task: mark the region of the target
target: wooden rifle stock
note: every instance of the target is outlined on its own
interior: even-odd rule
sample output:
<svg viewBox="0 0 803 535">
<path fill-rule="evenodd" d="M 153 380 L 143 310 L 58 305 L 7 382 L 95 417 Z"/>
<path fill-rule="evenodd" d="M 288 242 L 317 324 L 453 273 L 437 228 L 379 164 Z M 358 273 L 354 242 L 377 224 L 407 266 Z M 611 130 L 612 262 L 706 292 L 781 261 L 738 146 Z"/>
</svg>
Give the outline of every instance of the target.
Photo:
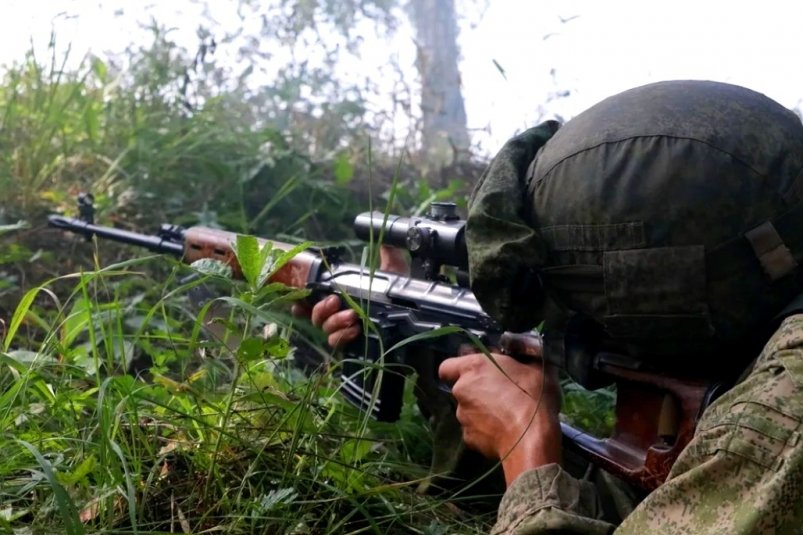
<svg viewBox="0 0 803 535">
<path fill-rule="evenodd" d="M 603 363 L 599 370 L 615 379 L 617 391 L 615 410 L 615 426 L 609 438 L 595 437 L 565 422 L 561 422 L 562 432 L 567 444 L 594 464 L 630 483 L 651 492 L 665 481 L 672 466 L 681 452 L 693 437 L 698 418 L 709 402 L 719 384 L 698 380 L 685 380 Z M 529 335 L 505 333 L 500 340 L 505 353 L 527 360 L 541 359 L 541 341 Z"/>
</svg>

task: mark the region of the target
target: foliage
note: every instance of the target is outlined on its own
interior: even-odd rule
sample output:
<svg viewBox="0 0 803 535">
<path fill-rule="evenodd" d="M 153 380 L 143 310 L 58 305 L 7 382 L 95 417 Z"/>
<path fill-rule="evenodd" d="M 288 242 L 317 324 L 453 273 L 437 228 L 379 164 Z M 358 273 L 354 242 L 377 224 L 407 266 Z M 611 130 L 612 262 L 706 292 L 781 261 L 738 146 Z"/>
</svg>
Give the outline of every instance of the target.
<svg viewBox="0 0 803 535">
<path fill-rule="evenodd" d="M 562 383 L 563 399 L 562 418 L 580 429 L 597 437 L 607 437 L 611 435 L 615 422 L 614 408 L 616 397 L 615 387 L 609 387 L 590 392 L 567 378 Z"/>
<path fill-rule="evenodd" d="M 247 70 L 238 73 L 215 62 L 215 48 L 227 43 L 201 31 L 198 51 L 190 52 L 173 43 L 167 30 L 154 22 L 151 43 L 115 58 L 86 58 L 77 69 L 68 69 L 52 37 L 46 61 L 30 52 L 22 62 L 5 70 L 0 81 L 0 331 L 0 532 L 18 528 L 31 533 L 148 532 L 316 533 L 329 532 L 433 533 L 485 531 L 487 518 L 464 519 L 453 505 L 412 492 L 424 474 L 421 444 L 427 444 L 427 429 L 409 403 L 402 422 L 391 426 L 374 423 L 340 401 L 335 364 L 304 377 L 297 367 L 305 350 L 331 359 L 312 333 L 300 332 L 283 310 L 286 302 L 300 296 L 262 281 L 287 258 L 244 237 L 236 244 L 247 282 L 234 287 L 211 262 L 196 266 L 205 278 L 186 282 L 175 264 L 132 258 L 131 250 L 80 241 L 43 227 L 46 212 L 74 212 L 73 197 L 82 190 L 94 193 L 100 223 L 147 231 L 162 222 L 215 226 L 298 242 L 308 237 L 321 241 L 347 239 L 353 216 L 383 202 L 396 213 L 423 213 L 431 200 L 461 200 L 482 166 L 465 162 L 427 178 L 379 140 L 366 99 L 358 89 L 335 85 L 325 66 L 288 62 L 268 86 L 254 88 Z M 283 10 L 327 9 L 332 24 L 346 28 L 356 20 L 381 20 L 394 2 L 371 0 L 362 2 L 281 2 Z M 314 35 L 320 20 L 313 17 L 280 35 Z"/>
<path fill-rule="evenodd" d="M 243 238 L 238 245 L 240 264 L 249 266 L 249 284 L 229 287 L 230 295 L 213 300 L 194 313 L 188 295 L 203 282 L 157 284 L 139 273 L 149 260 L 139 260 L 66 276 L 76 284 L 68 298 L 46 307 L 41 300 L 56 299 L 46 285 L 32 289 L 20 302 L 8 326 L 0 359 L 0 482 L 0 530 L 28 527 L 32 533 L 161 532 L 199 532 L 211 529 L 233 533 L 430 533 L 458 527 L 462 532 L 483 532 L 489 519 L 473 519 L 469 525 L 440 500 L 416 495 L 413 489 L 425 472 L 408 457 L 405 444 L 425 440 L 426 429 L 410 415 L 395 425 L 374 423 L 341 401 L 331 369 L 322 369 L 305 379 L 293 365 L 295 350 L 287 343 L 292 323 L 277 304 L 299 297 L 278 286 L 258 287 L 260 274 L 279 268 L 285 256 L 257 246 L 255 240 Z M 223 326 L 220 338 L 210 337 L 203 323 Z M 224 303 L 226 314 L 212 312 Z"/>
<path fill-rule="evenodd" d="M 233 85 L 231 67 L 216 64 L 214 39 L 205 37 L 194 55 L 172 41 L 167 30 L 153 23 L 151 46 L 130 49 L 126 56 L 106 60 L 96 57 L 85 59 L 77 70 L 66 69 L 69 54 L 58 58 L 55 36 L 51 41 L 46 65 L 31 50 L 23 62 L 5 70 L 0 91 L 0 225 L 24 218 L 35 221 L 54 209 L 70 213 L 76 192 L 93 191 L 101 219 L 110 218 L 139 229 L 167 221 L 184 224 L 201 223 L 247 233 L 298 236 L 314 235 L 318 239 L 341 239 L 348 235 L 352 217 L 389 189 L 394 174 L 414 192 L 428 181 L 397 156 L 383 155 L 383 146 L 370 143 L 374 130 L 359 92 L 332 86 L 332 73 L 311 73 L 308 65 L 290 62 L 269 87 L 245 86 L 242 72 Z M 434 188 L 446 188 L 458 197 L 464 194 L 481 167 L 453 170 L 458 177 L 433 181 Z M 411 210 L 431 196 L 426 192 L 398 209 Z"/>
<path fill-rule="evenodd" d="M 168 32 L 154 23 L 152 45 L 129 50 L 128 56 L 109 60 L 86 58 L 77 69 L 68 69 L 69 54 L 58 57 L 55 37 L 51 38 L 47 62 L 30 51 L 22 62 L 5 69 L 0 78 L 0 225 L 14 224 L 21 219 L 31 222 L 30 231 L 0 235 L 3 254 L 0 260 L 0 314 L 7 313 L 23 291 L 59 273 L 93 266 L 73 253 L 74 246 L 59 233 L 41 228 L 45 215 L 50 212 L 74 213 L 74 197 L 80 191 L 90 191 L 95 195 L 99 222 L 144 230 L 154 229 L 162 222 L 219 226 L 237 231 L 277 237 L 292 242 L 309 235 L 323 241 L 349 237 L 352 218 L 369 204 L 366 187 L 357 183 L 375 175 L 360 170 L 365 154 L 358 135 L 340 137 L 340 144 L 319 152 L 317 159 L 300 147 L 289 128 L 297 127 L 252 108 L 242 87 L 230 88 L 218 79 L 226 73 L 211 62 L 211 45 L 204 41 L 195 56 L 170 41 Z M 122 259 L 119 249 L 108 248 L 101 263 Z M 288 100 L 275 99 L 275 109 L 288 109 Z M 298 126 L 308 133 L 317 130 L 312 121 Z M 355 124 L 342 120 L 343 128 L 359 128 Z M 341 145 L 347 139 L 355 140 L 352 148 Z M 289 92 L 281 98 L 296 99 L 300 96 Z M 321 117 L 321 121 L 338 122 L 335 117 Z"/>
<path fill-rule="evenodd" d="M 358 201 L 346 186 L 350 176 L 343 164 L 354 165 L 343 145 L 329 144 L 324 160 L 315 161 L 290 141 L 289 125 L 251 116 L 256 111 L 243 106 L 241 90 L 213 89 L 214 77 L 186 79 L 187 73 L 207 65 L 170 41 L 163 30 L 154 26 L 152 47 L 133 51 L 125 67 L 96 58 L 86 61 L 74 73 L 65 69 L 66 58 L 57 58 L 55 40 L 51 44 L 52 55 L 46 68 L 31 51 L 23 63 L 7 70 L 0 86 L 0 176 L 1 224 L 26 216 L 38 217 L 55 206 L 68 211 L 76 191 L 94 191 L 102 215 L 124 217 L 136 225 L 171 219 L 183 223 L 202 221 L 244 232 L 275 233 L 278 226 L 293 233 L 310 229 L 330 229 L 329 220 L 338 220 L 334 230 L 342 229 L 345 206 Z M 337 112 L 344 128 L 358 128 L 344 117 L 345 107 Z M 312 132 L 317 127 L 310 123 L 298 125 L 300 132 Z M 286 99 L 299 99 L 298 94 L 286 94 Z M 333 134 L 342 141 L 348 138 L 339 132 Z"/>
<path fill-rule="evenodd" d="M 190 56 L 155 27 L 153 46 L 133 51 L 126 66 L 94 57 L 75 71 L 66 70 L 54 51 L 46 68 L 31 52 L 22 63 L 7 70 L 0 86 L 0 200 L 0 282 L 3 346 L 0 367 L 0 532 L 18 528 L 33 533 L 200 531 L 208 528 L 236 532 L 441 532 L 464 523 L 452 507 L 413 492 L 425 473 L 419 445 L 428 443 L 420 415 L 410 410 L 399 425 L 379 425 L 340 401 L 333 366 L 305 378 L 294 364 L 302 359 L 298 343 L 289 339 L 290 321 L 279 306 L 298 296 L 275 286 L 262 287 L 266 266 L 276 267 L 283 259 L 245 239 L 238 248 L 249 280 L 244 288 L 235 288 L 221 278 L 208 274 L 218 296 L 201 305 L 194 301 L 202 281 L 182 283 L 176 270 L 164 270 L 165 261 L 129 260 L 132 252 L 77 240 L 41 227 L 46 211 L 72 212 L 76 192 L 93 191 L 101 223 L 147 229 L 162 221 L 216 226 L 277 237 L 310 235 L 320 239 L 343 237 L 354 215 L 370 204 L 362 181 L 374 174 L 359 167 L 368 149 L 339 146 L 314 159 L 280 123 L 253 118 L 236 90 L 215 86 L 204 59 Z M 33 222 L 28 230 L 15 225 L 18 218 Z M 464 530 L 482 531 L 482 518 Z"/>
</svg>

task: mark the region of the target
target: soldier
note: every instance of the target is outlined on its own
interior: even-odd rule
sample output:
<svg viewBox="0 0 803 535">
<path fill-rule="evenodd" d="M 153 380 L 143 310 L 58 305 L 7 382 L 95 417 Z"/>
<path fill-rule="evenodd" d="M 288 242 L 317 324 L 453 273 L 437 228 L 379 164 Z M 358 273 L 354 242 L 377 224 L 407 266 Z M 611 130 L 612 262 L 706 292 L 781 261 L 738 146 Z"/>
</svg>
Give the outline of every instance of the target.
<svg viewBox="0 0 803 535">
<path fill-rule="evenodd" d="M 525 331 L 543 322 L 545 362 L 561 361 L 571 325 L 592 325 L 608 340 L 660 368 L 706 370 L 739 377 L 734 386 L 704 411 L 692 440 L 674 464 L 666 481 L 632 510 L 617 506 L 618 517 L 605 510 L 593 484 L 570 475 L 561 465 L 559 413 L 560 394 L 554 369 L 542 363 L 522 363 L 504 355 L 494 355 L 496 365 L 480 354 L 446 359 L 439 368 L 441 378 L 452 383 L 465 443 L 489 457 L 500 459 L 507 485 L 493 533 L 525 535 L 547 533 L 803 533 L 803 275 L 798 266 L 803 258 L 803 130 L 799 117 L 764 96 L 741 87 L 710 82 L 681 81 L 652 84 L 609 97 L 559 128 L 557 123 L 547 122 L 507 142 L 471 195 L 467 228 L 471 285 L 484 310 L 511 331 Z M 313 311 L 313 320 L 337 341 L 356 335 L 349 311 L 336 312 L 336 302 L 323 303 Z"/>
</svg>

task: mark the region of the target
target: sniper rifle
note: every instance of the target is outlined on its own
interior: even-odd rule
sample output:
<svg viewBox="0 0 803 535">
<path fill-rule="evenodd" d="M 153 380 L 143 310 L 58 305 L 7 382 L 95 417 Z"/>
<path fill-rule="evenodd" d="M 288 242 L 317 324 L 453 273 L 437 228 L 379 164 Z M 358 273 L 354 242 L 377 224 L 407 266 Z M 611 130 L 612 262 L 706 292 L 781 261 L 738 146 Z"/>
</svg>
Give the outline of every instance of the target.
<svg viewBox="0 0 803 535">
<path fill-rule="evenodd" d="M 398 419 L 402 404 L 403 376 L 417 353 L 414 342 L 388 355 L 382 349 L 442 327 L 457 326 L 460 330 L 447 330 L 447 334 L 422 340 L 428 349 L 444 358 L 455 355 L 472 339 L 521 359 L 543 359 L 541 339 L 537 333 L 505 333 L 483 310 L 467 286 L 468 265 L 464 237 L 465 221 L 459 218 L 452 203 L 434 203 L 427 217 L 406 217 L 369 212 L 358 215 L 353 224 L 358 237 L 408 249 L 413 259 L 413 276 L 371 270 L 363 266 L 344 262 L 330 250 L 312 248 L 300 252 L 271 276 L 268 282 L 280 282 L 290 287 L 311 289 L 311 299 L 318 301 L 332 294 L 346 295 L 363 306 L 374 328 L 365 330 L 365 340 L 346 347 L 342 375 L 342 393 L 353 404 L 385 422 Z M 564 440 L 591 462 L 645 490 L 653 490 L 664 481 L 674 461 L 693 436 L 698 418 L 723 385 L 704 378 L 682 378 L 648 369 L 645 362 L 625 354 L 577 348 L 573 350 L 567 350 L 558 365 L 585 386 L 616 384 L 615 426 L 610 437 L 597 438 L 561 421 Z M 178 257 L 187 264 L 202 259 L 216 259 L 231 266 L 234 277 L 242 276 L 232 247 L 237 233 L 197 226 L 188 228 L 164 224 L 154 236 L 95 224 L 91 194 L 79 197 L 79 218 L 50 215 L 49 225 L 85 236 L 122 242 Z M 293 246 L 270 239 L 274 248 L 287 251 Z M 444 276 L 444 265 L 452 269 L 451 277 Z"/>
</svg>

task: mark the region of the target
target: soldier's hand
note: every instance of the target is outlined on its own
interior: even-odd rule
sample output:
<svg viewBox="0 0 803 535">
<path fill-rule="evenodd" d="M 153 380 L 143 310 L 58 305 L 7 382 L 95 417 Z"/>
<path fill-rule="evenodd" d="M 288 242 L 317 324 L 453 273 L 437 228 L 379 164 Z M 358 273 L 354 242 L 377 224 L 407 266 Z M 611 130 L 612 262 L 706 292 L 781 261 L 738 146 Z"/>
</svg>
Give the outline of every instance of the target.
<svg viewBox="0 0 803 535">
<path fill-rule="evenodd" d="M 468 446 L 489 457 L 501 459 L 507 483 L 511 483 L 524 471 L 547 464 L 560 462 L 561 433 L 558 416 L 560 407 L 560 393 L 557 375 L 554 369 L 544 367 L 543 362 L 523 363 L 503 354 L 492 354 L 496 364 L 482 353 L 447 359 L 440 365 L 439 374 L 442 380 L 452 384 L 452 392 L 458 403 L 456 415 L 462 427 L 464 440 Z"/>
<path fill-rule="evenodd" d="M 385 245 L 381 245 L 379 253 L 380 255 L 380 263 L 379 270 L 404 275 L 409 275 L 410 271 L 410 267 L 408 264 L 403 250 L 395 247 Z"/>
<path fill-rule="evenodd" d="M 317 303 L 310 309 L 299 303 L 293 304 L 292 313 L 298 316 L 308 316 L 314 325 L 321 328 L 327 336 L 327 341 L 331 347 L 342 347 L 357 338 L 362 330 L 357 313 L 350 309 L 342 309 L 342 304 L 339 296 L 333 295 Z M 382 245 L 380 249 L 380 270 L 394 273 L 405 274 L 409 273 L 409 268 L 402 250 L 393 247 Z"/>
</svg>

